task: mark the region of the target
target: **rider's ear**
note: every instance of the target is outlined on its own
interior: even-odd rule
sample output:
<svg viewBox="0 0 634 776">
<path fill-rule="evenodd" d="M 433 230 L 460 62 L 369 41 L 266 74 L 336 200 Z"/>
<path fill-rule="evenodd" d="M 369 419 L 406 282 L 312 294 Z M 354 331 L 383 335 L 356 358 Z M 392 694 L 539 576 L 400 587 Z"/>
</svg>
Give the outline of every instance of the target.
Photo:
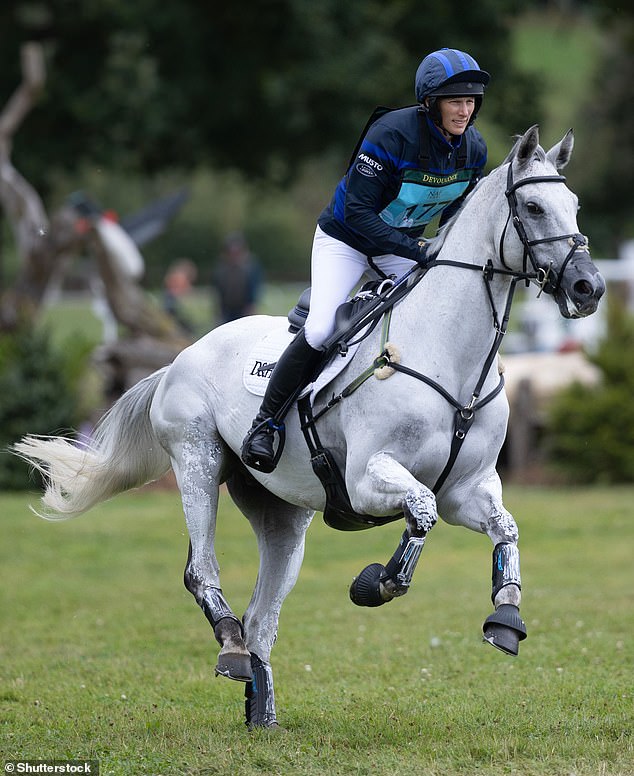
<svg viewBox="0 0 634 776">
<path fill-rule="evenodd" d="M 574 139 L 573 130 L 569 129 L 560 142 L 551 148 L 547 153 L 547 159 L 555 166 L 558 171 L 563 169 L 568 163 L 570 159 L 574 145 Z"/>
</svg>

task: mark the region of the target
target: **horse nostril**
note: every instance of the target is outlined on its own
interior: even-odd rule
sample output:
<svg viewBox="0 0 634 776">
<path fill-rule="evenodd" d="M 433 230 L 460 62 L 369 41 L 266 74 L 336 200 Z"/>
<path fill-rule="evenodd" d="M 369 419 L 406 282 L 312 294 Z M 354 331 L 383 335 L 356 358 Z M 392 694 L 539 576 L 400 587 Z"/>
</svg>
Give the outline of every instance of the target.
<svg viewBox="0 0 634 776">
<path fill-rule="evenodd" d="M 595 292 L 594 286 L 588 281 L 584 279 L 576 282 L 573 287 L 573 290 L 576 296 L 581 297 L 586 297 L 593 296 Z"/>
</svg>

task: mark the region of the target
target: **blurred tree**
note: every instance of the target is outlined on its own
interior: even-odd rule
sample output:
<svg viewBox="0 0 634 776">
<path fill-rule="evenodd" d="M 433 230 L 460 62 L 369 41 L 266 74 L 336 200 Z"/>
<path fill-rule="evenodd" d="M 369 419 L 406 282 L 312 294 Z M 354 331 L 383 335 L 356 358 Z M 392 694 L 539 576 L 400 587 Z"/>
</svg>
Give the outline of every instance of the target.
<svg viewBox="0 0 634 776">
<path fill-rule="evenodd" d="M 634 104 L 631 98 L 634 78 L 634 12 L 617 0 L 596 1 L 596 11 L 607 34 L 607 44 L 593 84 L 588 84 L 587 99 L 581 109 L 585 132 L 589 141 L 582 146 L 579 153 L 580 169 L 578 190 L 583 203 L 583 225 L 592 238 L 613 256 L 617 255 L 619 246 L 625 239 L 634 239 L 634 213 L 632 209 L 631 183 L 634 177 Z"/>
<path fill-rule="evenodd" d="M 524 7 L 518 0 L 488 0 L 468 5 L 452 0 L 422 8 L 416 0 L 397 0 L 388 4 L 375 0 L 320 0 L 253 0 L 246 5 L 195 0 L 167 3 L 156 0 L 5 0 L 0 9 L 0 101 L 17 80 L 18 45 L 27 40 L 40 41 L 45 47 L 51 78 L 35 120 L 28 121 L 16 142 L 15 152 L 24 173 L 40 190 L 54 167 L 68 168 L 86 160 L 99 165 L 151 172 L 173 166 L 192 167 L 207 162 L 220 166 L 232 166 L 274 180 L 289 180 L 301 159 L 333 150 L 345 160 L 367 115 L 376 103 L 395 105 L 413 103 L 413 75 L 422 55 L 444 45 L 467 48 L 494 77 L 490 91 L 491 117 L 511 134 L 535 122 L 538 96 L 524 77 L 514 71 L 509 51 L 508 21 Z"/>
</svg>

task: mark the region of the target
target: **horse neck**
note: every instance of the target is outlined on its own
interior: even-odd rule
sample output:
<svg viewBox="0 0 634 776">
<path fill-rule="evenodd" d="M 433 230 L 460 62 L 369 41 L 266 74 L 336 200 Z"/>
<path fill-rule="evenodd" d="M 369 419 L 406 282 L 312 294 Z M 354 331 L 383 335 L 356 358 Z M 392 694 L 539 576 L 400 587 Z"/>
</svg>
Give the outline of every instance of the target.
<svg viewBox="0 0 634 776">
<path fill-rule="evenodd" d="M 472 265 L 478 269 L 448 266 L 440 266 L 431 270 L 434 274 L 430 281 L 434 288 L 438 306 L 444 310 L 446 306 L 445 300 L 449 299 L 458 320 L 468 312 L 477 319 L 483 318 L 490 321 L 492 316 L 491 302 L 481 269 L 490 264 L 494 267 L 500 267 L 499 242 L 508 214 L 508 208 L 498 176 L 491 173 L 491 180 L 485 179 L 467 200 L 446 234 L 436 260 L 440 262 L 446 261 Z M 502 312 L 507 300 L 510 281 L 507 275 L 495 274 L 488 284 L 496 310 Z"/>
<path fill-rule="evenodd" d="M 496 200 L 492 186 L 473 193 L 446 234 L 436 260 L 458 262 L 471 265 L 477 269 L 440 265 L 432 267 L 418 285 L 412 290 L 403 321 L 405 327 L 418 332 L 416 348 L 422 365 L 430 361 L 439 364 L 452 365 L 452 376 L 459 386 L 461 378 L 472 377 L 479 372 L 496 338 L 492 301 L 499 321 L 503 319 L 510 287 L 509 276 L 496 274 L 487 284 L 481 269 L 491 261 L 494 266 L 499 266 L 497 243 L 504 227 L 507 211 L 503 193 Z M 492 218 L 487 217 L 491 213 L 497 214 Z"/>
</svg>

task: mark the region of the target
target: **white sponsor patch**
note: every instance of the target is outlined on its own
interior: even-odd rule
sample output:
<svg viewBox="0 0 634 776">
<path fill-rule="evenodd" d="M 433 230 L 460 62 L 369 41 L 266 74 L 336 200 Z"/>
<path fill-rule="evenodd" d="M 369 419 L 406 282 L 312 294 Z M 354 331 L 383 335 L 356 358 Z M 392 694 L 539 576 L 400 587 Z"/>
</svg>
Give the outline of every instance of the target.
<svg viewBox="0 0 634 776">
<path fill-rule="evenodd" d="M 282 353 L 295 335 L 291 333 L 284 327 L 273 331 L 267 334 L 254 345 L 243 367 L 243 385 L 251 393 L 258 396 L 263 396 L 266 390 L 273 367 Z M 320 390 L 330 383 L 351 361 L 359 346 L 358 342 L 351 346 L 345 356 L 336 355 L 307 390 L 310 390 L 314 398 Z"/>
<path fill-rule="evenodd" d="M 256 343 L 243 366 L 243 384 L 250 393 L 260 396 L 264 395 L 269 380 L 273 365 L 294 337 L 285 326 L 269 333 Z"/>
</svg>

